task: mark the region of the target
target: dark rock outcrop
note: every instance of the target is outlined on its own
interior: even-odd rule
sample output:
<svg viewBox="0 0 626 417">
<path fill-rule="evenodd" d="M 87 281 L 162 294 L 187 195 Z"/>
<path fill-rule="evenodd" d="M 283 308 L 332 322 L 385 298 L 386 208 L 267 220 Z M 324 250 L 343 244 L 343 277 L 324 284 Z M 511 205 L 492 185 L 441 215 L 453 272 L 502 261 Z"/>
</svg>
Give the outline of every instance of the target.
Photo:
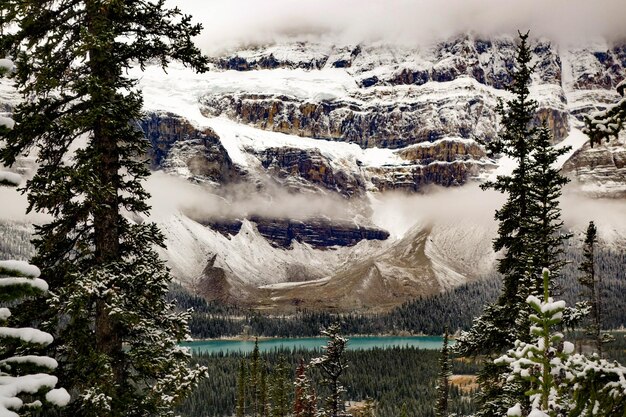
<svg viewBox="0 0 626 417">
<path fill-rule="evenodd" d="M 430 142 L 445 137 L 469 138 L 487 142 L 495 138 L 497 119 L 495 108 L 496 98 L 479 88 L 468 78 L 467 81 L 451 90 L 450 94 L 439 94 L 435 91 L 406 92 L 415 96 L 404 97 L 396 102 L 377 102 L 373 104 L 356 100 L 336 100 L 304 101 L 295 97 L 241 93 L 208 95 L 202 99 L 202 112 L 208 116 L 224 115 L 232 119 L 266 130 L 314 138 L 355 143 L 364 148 L 378 147 L 396 149 L 423 142 Z M 537 124 L 545 116 L 553 130 L 556 143 L 567 135 L 569 128 L 567 111 L 560 101 L 557 107 L 542 106 L 537 115 Z"/>
<path fill-rule="evenodd" d="M 596 50 L 586 49 L 576 50 L 572 52 L 572 56 L 573 88 L 580 90 L 603 89 L 613 90 L 626 76 L 626 44 L 610 46 L 607 50 Z"/>
<path fill-rule="evenodd" d="M 336 246 L 353 246 L 363 240 L 385 240 L 389 237 L 389 233 L 378 228 L 360 226 L 354 223 L 332 221 L 324 218 L 315 218 L 303 220 L 285 219 L 274 219 L 257 216 L 250 216 L 249 220 L 255 224 L 258 232 L 274 246 L 287 249 L 291 247 L 293 241 L 309 244 L 316 249 L 324 249 Z M 214 220 L 199 220 L 200 223 L 217 231 L 226 236 L 238 234 L 242 226 L 242 220 L 218 219 Z"/>
</svg>

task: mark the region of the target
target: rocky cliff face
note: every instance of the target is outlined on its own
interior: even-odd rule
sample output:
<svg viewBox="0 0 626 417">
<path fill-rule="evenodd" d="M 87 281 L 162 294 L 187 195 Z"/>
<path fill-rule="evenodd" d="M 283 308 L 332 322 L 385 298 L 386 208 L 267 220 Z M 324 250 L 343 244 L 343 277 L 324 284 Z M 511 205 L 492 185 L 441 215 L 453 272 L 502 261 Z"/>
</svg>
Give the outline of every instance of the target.
<svg viewBox="0 0 626 417">
<path fill-rule="evenodd" d="M 242 70 L 274 69 L 279 68 L 318 70 L 344 68 L 350 75 L 357 87 L 338 100 L 325 99 L 307 100 L 291 95 L 258 94 L 241 90 L 207 94 L 203 100 L 206 114 L 213 115 L 221 114 L 265 129 L 304 136 L 354 142 L 363 147 L 380 147 L 399 148 L 416 143 L 435 140 L 447 136 L 490 140 L 495 134 L 495 97 L 509 84 L 516 42 L 510 37 L 482 39 L 468 35 L 422 48 L 402 48 L 391 45 L 361 45 L 353 47 L 342 47 L 320 44 L 282 44 L 240 51 L 230 56 L 216 59 L 219 68 Z M 557 50 L 547 41 L 538 41 L 534 46 L 537 84 L 561 87 L 562 63 Z M 569 129 L 566 110 L 559 103 L 563 98 L 542 95 L 541 117 L 548 117 L 557 141 L 563 140 Z M 459 80 L 460 85 L 454 85 L 450 94 L 442 94 L 441 88 L 415 88 L 429 83 L 432 87 Z M 472 80 L 484 88 L 461 81 Z M 229 65 L 228 62 L 245 62 L 245 65 Z"/>
<path fill-rule="evenodd" d="M 240 171 L 233 163 L 217 134 L 211 128 L 197 129 L 183 117 L 170 113 L 160 113 L 148 112 L 140 122 L 140 126 L 151 145 L 148 154 L 152 169 L 162 169 L 168 172 L 184 173 L 187 177 L 199 180 L 216 182 L 222 184 L 234 181 L 241 175 Z"/>
<path fill-rule="evenodd" d="M 347 198 L 362 196 L 366 188 L 365 180 L 359 172 L 354 173 L 334 169 L 330 160 L 317 149 L 302 149 L 287 147 L 270 147 L 256 153 L 261 162 L 262 167 L 274 178 L 279 179 L 286 189 L 298 192 L 309 184 L 319 186 L 329 191 L 336 192 Z M 295 182 L 290 180 L 295 178 L 302 180 Z"/>
<path fill-rule="evenodd" d="M 574 154 L 563 166 L 563 171 L 571 178 L 582 185 L 582 191 L 591 196 L 607 198 L 626 198 L 626 137 L 622 136 L 605 143 L 598 144 L 591 148 L 588 143 L 578 150 Z"/>
</svg>

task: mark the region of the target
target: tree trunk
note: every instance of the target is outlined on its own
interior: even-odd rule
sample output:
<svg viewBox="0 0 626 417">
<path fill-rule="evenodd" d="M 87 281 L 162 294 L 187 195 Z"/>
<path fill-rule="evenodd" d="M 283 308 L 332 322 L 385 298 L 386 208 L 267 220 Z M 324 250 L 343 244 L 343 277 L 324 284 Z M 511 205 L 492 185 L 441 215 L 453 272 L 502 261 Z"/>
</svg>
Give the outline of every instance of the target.
<svg viewBox="0 0 626 417">
<path fill-rule="evenodd" d="M 109 120 L 110 116 L 102 113 L 96 117 L 93 127 L 92 138 L 98 168 L 95 173 L 98 188 L 92 196 L 93 200 L 94 241 L 95 249 L 95 262 L 97 266 L 103 266 L 119 260 L 119 210 L 118 201 L 119 179 L 119 153 L 117 139 L 109 126 L 114 126 L 119 122 Z M 89 51 L 89 65 L 93 86 L 90 95 L 94 108 L 105 109 L 115 96 L 114 74 L 110 64 L 112 45 L 105 40 L 100 41 L 107 36 L 106 31 L 109 24 L 108 8 L 97 4 L 94 0 L 86 1 L 88 28 L 89 34 L 99 40 Z M 122 351 L 122 340 L 116 321 L 110 317 L 106 299 L 98 299 L 96 303 L 95 326 L 95 344 L 97 352 L 104 354 L 110 358 L 114 377 L 117 387 L 122 387 L 124 380 L 124 367 L 121 359 Z M 113 410 L 110 415 L 117 415 Z"/>
</svg>

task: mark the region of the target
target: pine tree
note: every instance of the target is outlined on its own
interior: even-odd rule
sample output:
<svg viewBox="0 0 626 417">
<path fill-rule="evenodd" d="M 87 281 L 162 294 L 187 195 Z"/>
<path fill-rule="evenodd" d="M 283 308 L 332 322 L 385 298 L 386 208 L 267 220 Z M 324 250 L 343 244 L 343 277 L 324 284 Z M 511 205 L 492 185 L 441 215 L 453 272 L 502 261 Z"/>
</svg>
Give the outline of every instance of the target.
<svg viewBox="0 0 626 417">
<path fill-rule="evenodd" d="M 272 369 L 271 376 L 270 392 L 271 404 L 271 417 L 286 417 L 290 412 L 290 393 L 292 388 L 291 386 L 289 374 L 289 367 L 285 359 L 282 355 L 279 359 L 278 364 Z"/>
<path fill-rule="evenodd" d="M 260 405 L 260 377 L 262 364 L 260 357 L 260 352 L 258 342 L 258 338 L 255 338 L 255 342 L 252 354 L 250 357 L 248 387 L 250 407 L 250 412 L 253 417 L 257 417 L 259 415 Z"/>
<path fill-rule="evenodd" d="M 442 346 L 441 355 L 439 361 L 439 372 L 437 380 L 437 400 L 435 408 L 435 413 L 436 417 L 447 417 L 449 411 L 448 404 L 450 384 L 450 377 L 452 374 L 452 368 L 449 356 L 449 345 L 448 347 L 449 337 L 447 328 L 444 333 L 443 348 Z"/>
<path fill-rule="evenodd" d="M 348 339 L 340 335 L 340 325 L 336 323 L 321 331 L 322 335 L 328 337 L 327 345 L 323 347 L 325 354 L 311 361 L 311 365 L 317 367 L 321 370 L 323 377 L 323 382 L 328 388 L 329 394 L 326 400 L 326 407 L 323 415 L 326 417 L 341 417 L 349 415 L 344 412 L 345 405 L 342 399 L 345 390 L 340 381 L 341 376 L 348 366 L 344 357 L 344 353 L 348 343 Z"/>
<path fill-rule="evenodd" d="M 50 334 L 33 328 L 24 327 L 20 328 L 10 327 L 11 309 L 2 306 L 0 313 L 0 416 L 16 417 L 25 410 L 37 409 L 43 405 L 50 406 L 66 406 L 70 398 L 66 390 L 62 388 L 55 388 L 58 378 L 47 373 L 57 368 L 58 362 L 50 357 L 38 355 L 42 348 L 52 343 L 53 339 Z M 48 283 L 39 278 L 40 272 L 38 268 L 23 261 L 0 261 L 0 303 L 19 309 L 20 299 L 45 294 L 48 290 Z M 18 186 L 21 180 L 20 175 L 0 170 L 0 186 Z"/>
<path fill-rule="evenodd" d="M 563 243 L 572 236 L 562 232 L 563 222 L 560 217 L 559 199 L 562 194 L 562 187 L 568 183 L 569 179 L 562 175 L 559 169 L 553 168 L 559 157 L 567 153 L 571 147 L 554 148 L 551 144 L 552 135 L 544 120 L 535 141 L 529 170 L 530 175 L 528 219 L 529 219 L 528 233 L 530 246 L 530 261 L 531 269 L 529 273 L 531 277 L 540 276 L 543 269 L 548 268 L 551 272 L 551 283 L 558 279 L 561 269 L 565 265 Z M 542 293 L 543 283 L 535 279 L 529 282 L 531 293 L 537 295 Z"/>
<path fill-rule="evenodd" d="M 165 9 L 165 0 L 146 2 L 96 0 L 38 1 L 4 0 L 0 27 L 6 28 L 0 48 L 15 58 L 16 70 L 13 81 L 26 100 L 14 109 L 15 129 L 1 134 L 7 143 L 0 156 L 2 162 L 11 165 L 21 153 L 37 148 L 39 168 L 27 185 L 29 209 L 50 214 L 53 220 L 36 228 L 34 261 L 49 280 L 53 295 L 45 307 L 38 299 L 24 310 L 22 319 L 29 321 L 43 315 L 46 328 L 55 333 L 57 341 L 54 346 L 61 361 L 61 382 L 75 394 L 68 413 L 89 417 L 145 416 L 170 415 L 173 404 L 192 388 L 204 370 L 188 368 L 189 353 L 177 344 L 187 336 L 187 315 L 175 313 L 165 297 L 171 277 L 154 248 L 165 244 L 163 236 L 153 223 L 128 220 L 135 213 L 137 218 L 148 214 L 147 195 L 140 182 L 150 173 L 143 159 L 147 143 L 135 122 L 141 118 L 142 94 L 135 89 L 137 81 L 126 76 L 126 70 L 135 64 L 142 68 L 150 61 L 165 67 L 172 58 L 198 70 L 205 70 L 208 62 L 191 41 L 202 29 L 177 9 Z"/>
<path fill-rule="evenodd" d="M 238 388 L 237 392 L 237 396 L 236 417 L 242 417 L 245 415 L 246 407 L 246 400 L 247 392 L 246 387 L 247 383 L 246 364 L 243 359 L 240 363 L 237 384 Z"/>
<path fill-rule="evenodd" d="M 590 314 L 589 323 L 586 329 L 586 333 L 593 339 L 597 353 L 601 358 L 603 353 L 603 344 L 612 340 L 611 335 L 602 333 L 602 311 L 601 294 L 599 286 L 599 278 L 596 274 L 595 257 L 595 247 L 597 243 L 597 228 L 592 220 L 587 227 L 584 244 L 583 255 L 584 259 L 579 268 L 583 275 L 579 277 L 579 282 L 586 290 L 586 303 L 590 308 Z"/>
<path fill-rule="evenodd" d="M 480 406 L 477 416 L 503 415 L 511 404 L 525 399 L 519 395 L 524 391 L 525 381 L 507 379 L 506 371 L 492 362 L 493 357 L 512 347 L 516 340 L 528 342 L 530 337 L 530 307 L 525 303 L 527 296 L 541 294 L 542 283 L 537 272 L 547 265 L 553 268 L 557 276 L 562 264 L 562 242 L 569 237 L 560 233 L 562 225 L 558 203 L 561 187 L 568 181 L 551 166 L 566 150 L 556 150 L 550 146 L 550 132 L 545 126 L 538 128 L 532 125 L 538 105 L 530 96 L 529 88 L 533 69 L 530 65 L 531 55 L 527 40 L 528 34 L 521 34 L 516 57 L 516 66 L 511 87 L 512 99 L 498 107 L 502 126 L 497 139 L 486 146 L 490 152 L 503 154 L 518 163 L 510 176 L 498 176 L 496 180 L 484 184 L 482 188 L 492 188 L 507 195 L 507 199 L 502 208 L 496 211 L 496 218 L 499 222 L 498 235 L 494 241 L 494 251 L 504 251 L 504 256 L 498 262 L 498 270 L 503 276 L 503 290 L 497 301 L 485 307 L 483 315 L 475 320 L 471 329 L 460 336 L 455 347 L 456 352 L 468 356 L 487 355 L 484 366 L 479 375 L 480 391 L 478 395 Z"/>
</svg>

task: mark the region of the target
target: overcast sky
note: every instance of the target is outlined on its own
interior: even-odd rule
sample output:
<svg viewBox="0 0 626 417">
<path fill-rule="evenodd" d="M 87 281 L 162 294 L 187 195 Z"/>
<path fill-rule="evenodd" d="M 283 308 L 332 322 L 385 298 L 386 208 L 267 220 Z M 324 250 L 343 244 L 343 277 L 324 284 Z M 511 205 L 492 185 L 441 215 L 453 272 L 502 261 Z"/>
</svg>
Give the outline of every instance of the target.
<svg viewBox="0 0 626 417">
<path fill-rule="evenodd" d="M 472 30 L 481 34 L 488 34 L 530 29 L 536 36 L 545 36 L 559 42 L 574 41 L 602 36 L 626 38 L 626 0 L 307 0 L 169 0 L 170 4 L 176 4 L 204 25 L 204 32 L 199 41 L 204 50 L 209 53 L 241 43 L 269 42 L 288 33 L 309 34 L 323 34 L 341 42 L 359 42 L 365 40 L 380 39 L 391 42 L 415 43 L 428 42 L 435 38 L 448 37 L 460 31 Z"/>
</svg>

